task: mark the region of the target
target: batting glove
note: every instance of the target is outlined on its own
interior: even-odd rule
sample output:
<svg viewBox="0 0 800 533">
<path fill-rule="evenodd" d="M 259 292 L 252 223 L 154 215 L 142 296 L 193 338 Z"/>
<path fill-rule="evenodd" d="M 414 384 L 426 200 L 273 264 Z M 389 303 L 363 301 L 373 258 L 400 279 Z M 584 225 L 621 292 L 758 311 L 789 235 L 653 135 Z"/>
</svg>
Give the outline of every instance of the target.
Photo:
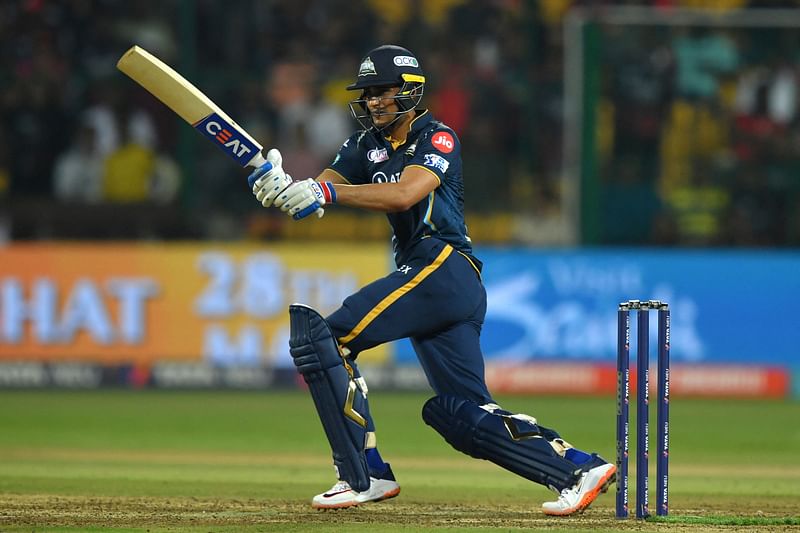
<svg viewBox="0 0 800 533">
<path fill-rule="evenodd" d="M 336 201 L 336 192 L 332 182 L 317 182 L 311 178 L 294 183 L 282 192 L 274 201 L 274 205 L 298 221 L 315 212 L 321 218 L 324 213 L 322 206 Z"/>
<path fill-rule="evenodd" d="M 265 207 L 269 207 L 273 205 L 276 197 L 283 191 L 292 184 L 292 178 L 282 169 L 282 157 L 280 153 L 277 149 L 270 149 L 266 158 L 267 162 L 258 168 L 248 176 L 248 183 L 257 199 Z"/>
</svg>

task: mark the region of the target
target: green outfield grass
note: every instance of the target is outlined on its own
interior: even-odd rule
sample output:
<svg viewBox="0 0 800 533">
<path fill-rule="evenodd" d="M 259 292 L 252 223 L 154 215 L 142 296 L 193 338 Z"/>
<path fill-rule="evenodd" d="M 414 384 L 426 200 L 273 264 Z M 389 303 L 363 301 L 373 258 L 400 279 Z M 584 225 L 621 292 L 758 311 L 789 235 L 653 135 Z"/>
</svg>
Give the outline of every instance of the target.
<svg viewBox="0 0 800 533">
<path fill-rule="evenodd" d="M 334 482 L 327 444 L 309 398 L 303 393 L 112 391 L 96 392 L 0 392 L 0 531 L 133 531 L 210 532 L 303 531 L 505 531 L 525 528 L 550 531 L 639 531 L 800 530 L 800 406 L 797 402 L 674 399 L 671 408 L 671 515 L 668 522 L 615 521 L 613 493 L 604 494 L 584 515 L 563 519 L 546 518 L 538 509 L 553 494 L 489 464 L 457 453 L 420 419 L 420 410 L 428 395 L 373 392 L 371 397 L 382 453 L 390 461 L 404 491 L 392 501 L 336 512 L 315 512 L 308 505 L 311 496 Z M 575 444 L 614 458 L 615 407 L 613 398 L 499 397 L 505 408 L 531 414 Z"/>
</svg>

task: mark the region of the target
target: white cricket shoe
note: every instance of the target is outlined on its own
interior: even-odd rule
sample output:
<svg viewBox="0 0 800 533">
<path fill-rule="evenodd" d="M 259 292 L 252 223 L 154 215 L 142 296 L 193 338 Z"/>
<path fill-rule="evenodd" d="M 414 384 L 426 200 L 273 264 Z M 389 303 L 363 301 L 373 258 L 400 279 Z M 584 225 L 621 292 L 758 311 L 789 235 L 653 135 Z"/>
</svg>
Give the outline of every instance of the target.
<svg viewBox="0 0 800 533">
<path fill-rule="evenodd" d="M 545 502 L 542 506 L 543 512 L 548 515 L 564 516 L 583 511 L 590 506 L 600 493 L 606 492 L 610 484 L 615 481 L 616 466 L 609 463 L 604 463 L 583 473 L 576 484 L 561 491 L 558 500 L 550 502 Z"/>
<path fill-rule="evenodd" d="M 316 495 L 312 500 L 312 507 L 318 509 L 335 509 L 351 507 L 370 502 L 377 502 L 397 496 L 400 492 L 400 486 L 395 480 L 385 479 L 380 479 L 373 477 L 369 477 L 371 482 L 369 489 L 363 492 L 355 492 L 346 481 L 338 481 L 331 489 L 324 493 Z"/>
</svg>

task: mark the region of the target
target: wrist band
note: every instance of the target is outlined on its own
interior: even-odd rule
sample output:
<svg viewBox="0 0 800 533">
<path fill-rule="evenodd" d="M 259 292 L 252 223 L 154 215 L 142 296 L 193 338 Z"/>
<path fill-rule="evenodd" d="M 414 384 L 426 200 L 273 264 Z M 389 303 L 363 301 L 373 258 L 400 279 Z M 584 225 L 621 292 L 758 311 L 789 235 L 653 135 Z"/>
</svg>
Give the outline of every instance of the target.
<svg viewBox="0 0 800 533">
<path fill-rule="evenodd" d="M 327 181 L 325 182 L 320 182 L 319 184 L 323 193 L 326 203 L 335 203 L 337 196 L 335 189 L 332 182 Z"/>
</svg>

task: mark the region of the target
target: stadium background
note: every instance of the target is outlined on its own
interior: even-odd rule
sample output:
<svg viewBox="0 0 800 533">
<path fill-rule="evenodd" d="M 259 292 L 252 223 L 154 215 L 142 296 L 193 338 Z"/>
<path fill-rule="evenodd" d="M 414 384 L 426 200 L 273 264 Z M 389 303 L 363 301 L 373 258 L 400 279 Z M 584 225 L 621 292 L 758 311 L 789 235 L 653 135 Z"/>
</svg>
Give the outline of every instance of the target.
<svg viewBox="0 0 800 533">
<path fill-rule="evenodd" d="M 615 303 L 632 298 L 659 298 L 673 304 L 674 394 L 789 396 L 800 337 L 797 319 L 789 310 L 800 291 L 800 211 L 798 77 L 800 25 L 794 2 L 760 2 L 753 12 L 745 1 L 549 2 L 312 2 L 94 1 L 52 2 L 30 0 L 0 7 L 2 78 L 0 104 L 0 384 L 5 387 L 49 386 L 264 387 L 295 386 L 286 351 L 286 304 L 300 300 L 330 312 L 348 292 L 391 269 L 384 217 L 336 207 L 321 220 L 295 222 L 252 201 L 243 174 L 166 108 L 115 69 L 116 58 L 136 42 L 175 66 L 265 145 L 281 148 L 287 169 L 296 177 L 312 176 L 329 161 L 352 127 L 344 87 L 363 52 L 378 42 L 401 42 L 417 52 L 429 76 L 425 99 L 436 116 L 453 127 L 463 141 L 468 222 L 478 255 L 485 260 L 489 308 L 483 341 L 492 385 L 497 391 L 609 393 L 614 389 Z M 386 387 L 426 388 L 408 344 L 398 343 L 363 355 L 366 374 Z"/>
</svg>

